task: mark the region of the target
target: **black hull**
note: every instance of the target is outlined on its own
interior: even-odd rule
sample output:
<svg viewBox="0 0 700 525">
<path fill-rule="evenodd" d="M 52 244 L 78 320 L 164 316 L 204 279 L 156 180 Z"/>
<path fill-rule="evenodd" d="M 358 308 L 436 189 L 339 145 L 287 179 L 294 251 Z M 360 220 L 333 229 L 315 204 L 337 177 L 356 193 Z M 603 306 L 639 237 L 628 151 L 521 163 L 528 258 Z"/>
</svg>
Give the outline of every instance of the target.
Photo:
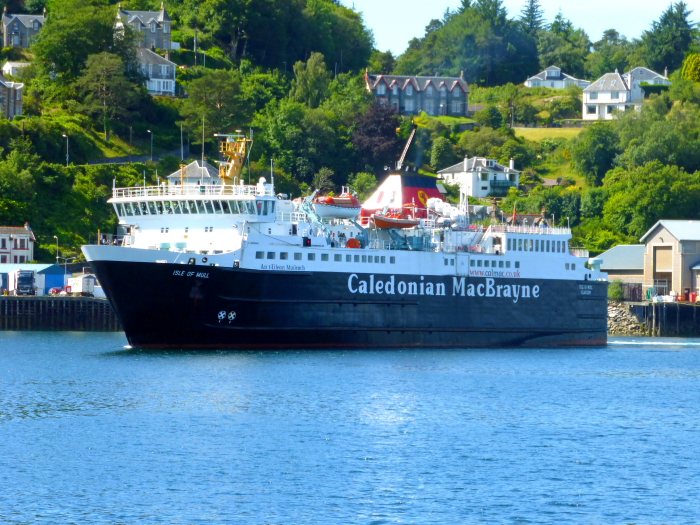
<svg viewBox="0 0 700 525">
<path fill-rule="evenodd" d="M 402 276 L 359 274 L 351 280 L 349 273 L 244 270 L 231 268 L 130 262 L 92 261 L 93 268 L 124 328 L 130 344 L 137 347 L 253 348 L 368 347 L 450 347 L 540 345 L 598 345 L 607 343 L 607 282 L 512 279 L 491 279 L 462 276 Z M 506 291 L 499 289 L 495 296 L 496 286 L 529 293 L 524 297 L 498 297 Z M 375 282 L 392 283 L 392 293 L 376 293 Z M 360 293 L 360 281 L 368 282 L 373 293 Z M 419 294 L 431 282 L 434 295 Z"/>
</svg>

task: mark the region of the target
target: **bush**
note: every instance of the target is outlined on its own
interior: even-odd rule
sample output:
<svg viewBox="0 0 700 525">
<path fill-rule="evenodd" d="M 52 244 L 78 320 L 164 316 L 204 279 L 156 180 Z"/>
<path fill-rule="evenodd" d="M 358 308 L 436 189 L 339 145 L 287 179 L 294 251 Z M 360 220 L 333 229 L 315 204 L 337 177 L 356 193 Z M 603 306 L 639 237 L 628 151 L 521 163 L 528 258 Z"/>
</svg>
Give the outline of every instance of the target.
<svg viewBox="0 0 700 525">
<path fill-rule="evenodd" d="M 608 293 L 609 299 L 614 301 L 621 302 L 624 298 L 624 290 L 622 285 L 622 281 L 618 279 L 609 284 Z"/>
</svg>

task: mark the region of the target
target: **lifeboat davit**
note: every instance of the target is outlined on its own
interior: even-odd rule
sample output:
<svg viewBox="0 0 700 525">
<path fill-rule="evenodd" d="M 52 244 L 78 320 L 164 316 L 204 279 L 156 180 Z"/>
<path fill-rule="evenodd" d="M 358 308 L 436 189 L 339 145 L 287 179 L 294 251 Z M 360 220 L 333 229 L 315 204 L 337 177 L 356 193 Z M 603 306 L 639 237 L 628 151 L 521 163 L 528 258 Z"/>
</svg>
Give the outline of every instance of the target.
<svg viewBox="0 0 700 525">
<path fill-rule="evenodd" d="M 379 213 L 375 213 L 372 217 L 377 228 L 384 229 L 411 228 L 419 225 L 421 220 L 414 218 L 405 216 L 402 212 L 389 212 L 385 214 Z"/>
<path fill-rule="evenodd" d="M 362 205 L 355 196 L 348 193 L 344 193 L 337 197 L 323 196 L 314 199 L 313 206 L 317 214 L 322 218 L 340 218 L 351 219 L 357 217 L 361 211 Z"/>
</svg>

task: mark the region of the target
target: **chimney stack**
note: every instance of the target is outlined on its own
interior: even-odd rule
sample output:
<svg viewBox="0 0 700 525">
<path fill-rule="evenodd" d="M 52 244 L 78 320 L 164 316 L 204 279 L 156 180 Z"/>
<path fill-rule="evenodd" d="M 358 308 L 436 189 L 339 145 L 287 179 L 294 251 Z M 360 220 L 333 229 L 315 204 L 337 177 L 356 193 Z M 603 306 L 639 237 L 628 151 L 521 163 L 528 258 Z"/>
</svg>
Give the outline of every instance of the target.
<svg viewBox="0 0 700 525">
<path fill-rule="evenodd" d="M 509 167 L 511 170 L 515 170 L 514 165 L 514 159 L 512 156 L 510 159 Z"/>
</svg>

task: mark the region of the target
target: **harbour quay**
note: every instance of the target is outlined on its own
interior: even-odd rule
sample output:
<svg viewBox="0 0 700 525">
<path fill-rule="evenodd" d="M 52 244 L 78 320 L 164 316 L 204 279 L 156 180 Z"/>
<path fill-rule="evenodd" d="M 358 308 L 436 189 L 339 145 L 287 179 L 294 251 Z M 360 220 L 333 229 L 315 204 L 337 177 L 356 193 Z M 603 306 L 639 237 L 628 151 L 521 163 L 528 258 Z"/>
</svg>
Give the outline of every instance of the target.
<svg viewBox="0 0 700 525">
<path fill-rule="evenodd" d="M 40 331 L 44 330 L 57 331 L 121 331 L 122 328 L 107 299 L 86 297 L 64 297 L 32 296 L 24 297 L 0 296 L 0 330 L 11 330 L 20 331 L 25 330 Z"/>
</svg>

